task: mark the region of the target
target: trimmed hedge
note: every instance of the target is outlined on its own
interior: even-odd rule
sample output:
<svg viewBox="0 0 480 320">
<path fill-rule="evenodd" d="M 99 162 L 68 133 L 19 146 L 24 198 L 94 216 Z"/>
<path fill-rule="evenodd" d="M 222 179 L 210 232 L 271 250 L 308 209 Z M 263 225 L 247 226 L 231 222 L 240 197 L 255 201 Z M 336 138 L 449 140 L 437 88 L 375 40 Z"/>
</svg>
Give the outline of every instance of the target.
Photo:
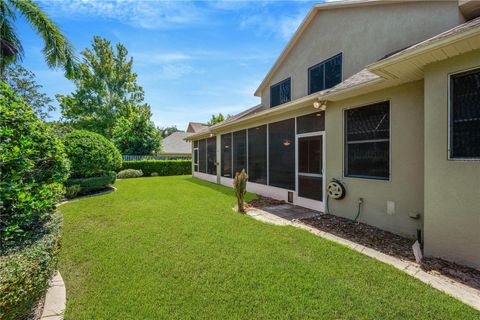
<svg viewBox="0 0 480 320">
<path fill-rule="evenodd" d="M 104 176 L 111 171 L 116 171 L 120 169 L 122 161 L 120 153 L 113 143 L 103 136 L 96 133 L 83 130 L 75 130 L 63 137 L 63 141 L 66 151 L 68 157 L 71 162 L 71 178 L 84 178 Z"/>
<path fill-rule="evenodd" d="M 12 249 L 0 257 L 0 319 L 7 320 L 22 319 L 31 312 L 38 302 L 45 294 L 48 288 L 49 282 L 57 269 L 58 259 L 58 254 L 60 250 L 61 227 L 62 221 L 60 214 L 53 214 L 48 222 L 44 224 L 41 234 L 37 235 L 36 240 L 33 240 L 16 249 Z"/>
<path fill-rule="evenodd" d="M 117 178 L 120 179 L 133 178 L 137 178 L 143 176 L 143 174 L 142 170 L 128 169 L 126 169 L 121 171 L 117 174 Z"/>
<path fill-rule="evenodd" d="M 80 190 L 76 193 L 81 194 L 86 194 L 94 192 L 103 189 L 112 184 L 116 182 L 116 173 L 112 171 L 103 176 L 98 177 L 82 178 L 70 179 L 65 182 L 65 187 L 68 188 L 74 186 L 79 186 Z"/>
<path fill-rule="evenodd" d="M 122 165 L 122 170 L 131 169 L 142 170 L 145 176 L 149 176 L 155 172 L 160 176 L 164 176 L 183 175 L 191 174 L 191 167 L 192 163 L 191 160 L 140 160 L 136 161 L 124 161 Z"/>
</svg>

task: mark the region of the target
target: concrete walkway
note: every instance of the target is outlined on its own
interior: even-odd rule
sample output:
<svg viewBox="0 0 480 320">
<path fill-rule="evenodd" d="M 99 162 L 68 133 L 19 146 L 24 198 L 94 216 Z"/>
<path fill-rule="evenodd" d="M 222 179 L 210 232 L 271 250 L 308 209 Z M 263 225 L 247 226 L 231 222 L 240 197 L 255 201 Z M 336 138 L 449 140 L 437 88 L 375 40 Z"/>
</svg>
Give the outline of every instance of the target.
<svg viewBox="0 0 480 320">
<path fill-rule="evenodd" d="M 400 270 L 405 272 L 423 282 L 456 298 L 466 304 L 480 311 L 480 290 L 475 289 L 449 278 L 435 272 L 428 272 L 422 269 L 417 263 L 397 258 L 329 233 L 322 231 L 298 221 L 298 219 L 313 217 L 321 213 L 307 209 L 293 206 L 289 204 L 284 205 L 273 206 L 262 209 L 252 208 L 247 210 L 247 214 L 260 221 L 277 225 L 289 225 L 303 229 L 315 235 L 338 243 L 347 246 L 356 251 L 390 265 Z"/>
</svg>

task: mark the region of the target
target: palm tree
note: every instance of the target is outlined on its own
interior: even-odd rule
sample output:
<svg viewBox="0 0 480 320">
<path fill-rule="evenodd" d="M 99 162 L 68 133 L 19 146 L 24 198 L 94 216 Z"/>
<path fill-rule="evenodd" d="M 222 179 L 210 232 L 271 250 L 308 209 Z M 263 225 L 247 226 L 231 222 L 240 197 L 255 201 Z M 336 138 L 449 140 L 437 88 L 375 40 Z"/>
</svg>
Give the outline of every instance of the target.
<svg viewBox="0 0 480 320">
<path fill-rule="evenodd" d="M 39 36 L 43 38 L 44 42 L 43 54 L 49 67 L 54 68 L 63 67 L 67 77 L 74 77 L 75 73 L 76 59 L 74 49 L 58 27 L 40 8 L 37 4 L 33 3 L 32 0 L 0 0 L 0 74 L 3 74 L 7 65 L 20 61 L 22 59 L 24 51 L 13 24 L 16 18 L 16 12 L 20 13 L 31 25 L 35 30 Z"/>
</svg>

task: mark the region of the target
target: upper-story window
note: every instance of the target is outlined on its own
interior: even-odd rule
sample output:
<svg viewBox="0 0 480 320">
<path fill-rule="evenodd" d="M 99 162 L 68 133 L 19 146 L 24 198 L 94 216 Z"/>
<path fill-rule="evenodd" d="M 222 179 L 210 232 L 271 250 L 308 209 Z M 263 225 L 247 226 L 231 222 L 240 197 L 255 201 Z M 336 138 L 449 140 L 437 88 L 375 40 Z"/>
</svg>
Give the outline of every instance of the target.
<svg viewBox="0 0 480 320">
<path fill-rule="evenodd" d="M 341 53 L 337 55 L 309 68 L 308 70 L 309 84 L 309 94 L 310 94 L 333 87 L 342 81 L 342 55 Z"/>
<path fill-rule="evenodd" d="M 450 91 L 450 127 L 449 134 L 450 138 L 449 155 L 450 159 L 480 159 L 480 69 L 474 70 L 457 74 L 451 76 Z"/>
<path fill-rule="evenodd" d="M 270 89 L 270 107 L 274 107 L 287 102 L 291 101 L 291 79 L 289 78 L 271 86 Z"/>
</svg>

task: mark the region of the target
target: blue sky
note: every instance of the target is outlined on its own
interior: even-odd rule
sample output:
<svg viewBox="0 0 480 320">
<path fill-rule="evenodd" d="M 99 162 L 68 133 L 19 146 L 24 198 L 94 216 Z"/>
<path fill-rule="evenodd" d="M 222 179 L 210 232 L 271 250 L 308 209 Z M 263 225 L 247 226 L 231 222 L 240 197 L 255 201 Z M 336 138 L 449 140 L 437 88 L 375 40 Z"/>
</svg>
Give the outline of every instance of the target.
<svg viewBox="0 0 480 320">
<path fill-rule="evenodd" d="M 151 105 L 154 123 L 159 126 L 177 125 L 178 129 L 185 129 L 189 121 L 208 121 L 212 113 L 234 114 L 259 103 L 259 98 L 252 95 L 314 2 L 310 1 L 261 1 L 212 1 L 198 2 L 176 1 L 165 2 L 153 1 L 95 1 L 81 0 L 61 1 L 45 0 L 38 2 L 61 28 L 79 52 L 89 46 L 94 35 L 105 37 L 114 43 L 121 42 L 126 46 L 134 60 L 134 70 L 138 75 L 138 83 L 144 87 L 146 100 Z M 25 49 L 24 65 L 35 73 L 40 84 L 44 86 L 44 92 L 53 97 L 58 93 L 67 94 L 74 89 L 73 85 L 63 77 L 63 72 L 48 69 L 41 54 L 42 42 L 28 25 L 19 20 L 18 30 Z M 58 109 L 53 115 L 53 119 L 59 118 L 60 113 Z"/>
</svg>

